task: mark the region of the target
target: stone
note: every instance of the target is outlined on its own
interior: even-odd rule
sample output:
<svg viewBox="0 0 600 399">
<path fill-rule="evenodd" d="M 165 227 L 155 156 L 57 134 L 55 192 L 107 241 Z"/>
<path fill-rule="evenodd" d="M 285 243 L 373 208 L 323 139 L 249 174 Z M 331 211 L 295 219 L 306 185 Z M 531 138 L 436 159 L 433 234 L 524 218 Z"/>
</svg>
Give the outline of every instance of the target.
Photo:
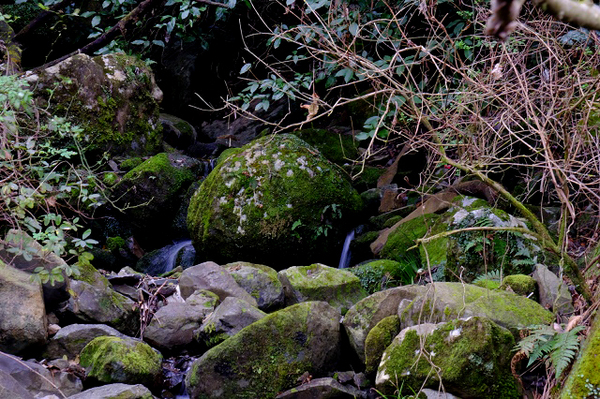
<svg viewBox="0 0 600 399">
<path fill-rule="evenodd" d="M 572 298 L 567 285 L 546 267 L 545 265 L 537 264 L 532 278 L 537 282 L 540 302 L 546 309 L 552 309 L 554 313 L 558 313 L 562 315 L 570 315 L 574 313 L 574 308 L 572 304 Z"/>
<path fill-rule="evenodd" d="M 15 379 L 11 375 L 4 371 L 0 369 L 0 397 L 6 398 L 17 399 L 34 399 L 34 396 L 28 391 Z"/>
<path fill-rule="evenodd" d="M 241 299 L 247 302 L 253 306 L 257 305 L 256 300 L 238 284 L 235 280 L 224 268 L 213 262 L 208 261 L 189 268 L 183 271 L 179 280 L 181 296 L 185 299 L 201 288 L 216 293 L 222 301 L 229 296 L 233 296 Z"/>
<path fill-rule="evenodd" d="M 132 225 L 137 238 L 143 243 L 156 244 L 167 244 L 164 239 L 165 234 L 152 234 L 151 231 L 159 231 L 168 232 L 185 194 L 189 186 L 202 176 L 202 163 L 194 158 L 174 153 L 160 153 L 148 159 L 125 174 L 119 183 L 112 188 L 110 196 L 114 202 L 125 209 L 125 214 Z"/>
<path fill-rule="evenodd" d="M 125 338 L 102 336 L 94 339 L 83 348 L 80 355 L 80 365 L 86 368 L 86 378 L 102 383 L 120 383 L 141 384 L 148 387 L 154 387 L 158 386 L 162 371 L 162 355 L 157 351 L 144 342 L 131 338 Z"/>
<path fill-rule="evenodd" d="M 257 321 L 208 351 L 201 357 L 193 362 L 186 378 L 186 383 L 190 397 L 254 399 L 260 397 L 274 397 L 279 393 L 296 385 L 299 377 L 306 372 L 314 376 L 325 375 L 334 369 L 340 353 L 340 313 L 325 302 L 304 302 L 275 312 Z"/>
<path fill-rule="evenodd" d="M 136 304 L 130 299 L 116 292 L 109 287 L 104 287 L 94 286 L 82 281 L 72 281 L 71 287 L 74 294 L 69 300 L 65 309 L 60 312 L 59 317 L 62 322 L 75 322 L 85 324 L 89 323 L 94 324 L 106 324 L 118 330 L 122 333 L 132 336 L 136 334 L 139 327 L 139 318 L 137 310 L 134 310 Z"/>
<path fill-rule="evenodd" d="M 15 354 L 25 353 L 38 349 L 46 343 L 47 337 L 47 321 L 42 289 L 40 283 L 31 281 L 30 274 L 6 265 L 0 260 L 0 308 L 0 351 Z"/>
<path fill-rule="evenodd" d="M 214 311 L 204 319 L 198 331 L 194 334 L 197 341 L 202 343 L 203 347 L 210 348 L 220 343 L 226 339 L 236 334 L 243 328 L 265 317 L 265 313 L 242 300 L 234 297 L 227 297 L 222 302 Z"/>
<path fill-rule="evenodd" d="M 19 358 L 5 354 L 0 353 L 0 371 L 8 375 L 14 379 L 27 391 L 34 397 L 38 398 L 50 395 L 55 395 L 62 397 L 76 394 L 82 391 L 83 387 L 82 381 L 73 374 L 61 371 L 51 370 L 33 361 L 25 361 Z M 4 398 L 7 396 L 0 396 Z"/>
<path fill-rule="evenodd" d="M 364 365 L 365 359 L 365 341 L 370 330 L 374 327 L 383 319 L 389 316 L 397 315 L 399 303 L 403 300 L 411 301 L 423 294 L 427 291 L 423 286 L 412 285 L 393 288 L 375 293 L 356 303 L 346 314 L 342 322 L 349 339 L 350 344 L 356 354 Z"/>
<path fill-rule="evenodd" d="M 164 141 L 176 148 L 180 150 L 186 150 L 191 145 L 195 143 L 198 135 L 196 129 L 191 124 L 184 120 L 173 115 L 162 113 L 160 115 L 160 120 L 163 130 Z"/>
<path fill-rule="evenodd" d="M 301 266 L 291 267 L 279 272 L 279 278 L 282 283 L 285 295 L 286 306 L 306 301 L 323 301 L 327 302 L 343 314 L 357 302 L 363 299 L 366 295 L 361 286 L 360 281 L 355 275 L 348 271 L 340 269 L 329 267 L 322 264 L 315 264 L 308 266 Z"/>
<path fill-rule="evenodd" d="M 26 81 L 33 87 L 38 107 L 47 109 L 49 115 L 68 118 L 82 128 L 82 138 L 86 143 L 86 155 L 90 162 L 101 156 L 106 152 L 115 154 L 144 155 L 155 152 L 159 148 L 162 138 L 162 131 L 159 121 L 159 103 L 162 98 L 162 93 L 155 83 L 153 73 L 144 62 L 136 57 L 123 54 L 109 54 L 93 57 L 83 54 L 77 54 L 51 67 L 37 71 L 30 71 L 25 74 Z M 55 146 L 59 148 L 61 143 L 57 142 Z"/>
<path fill-rule="evenodd" d="M 311 399 L 356 398 L 366 398 L 366 393 L 362 392 L 355 387 L 343 385 L 331 377 L 325 377 L 313 379 L 306 383 L 286 391 L 276 396 L 276 399 Z"/>
<path fill-rule="evenodd" d="M 417 270 L 420 266 L 415 267 L 415 264 L 419 265 L 418 258 L 413 258 L 417 261 L 412 264 L 405 261 L 402 263 L 392 260 L 384 259 L 365 262 L 359 265 L 346 269 L 356 275 L 360 280 L 362 288 L 370 295 L 375 292 L 380 291 L 410 282 L 410 276 L 414 276 Z"/>
<path fill-rule="evenodd" d="M 69 359 L 75 359 L 86 345 L 95 338 L 99 336 L 104 336 L 127 337 L 123 334 L 113 328 L 103 324 L 71 324 L 60 329 L 55 336 L 50 339 L 42 355 L 46 358 L 53 359 L 61 358 L 65 356 Z"/>
<path fill-rule="evenodd" d="M 243 147 L 241 152 L 234 153 L 217 165 L 193 196 L 188 209 L 188 228 L 195 247 L 206 258 L 222 263 L 241 260 L 269 265 L 279 270 L 285 267 L 320 262 L 332 264 L 338 261 L 338 254 L 330 248 L 340 248 L 347 232 L 355 222 L 354 216 L 362 209 L 362 200 L 338 167 L 325 159 L 318 151 L 293 135 L 285 134 L 262 137 Z"/>
<path fill-rule="evenodd" d="M 65 261 L 54 253 L 43 249 L 42 245 L 33 239 L 30 235 L 23 231 L 12 229 L 7 233 L 5 241 L 8 245 L 4 248 L 0 248 L 0 258 L 6 263 L 15 268 L 26 272 L 32 274 L 36 268 L 41 267 L 50 272 L 53 268 L 59 268 L 64 269 L 68 267 Z M 69 280 L 63 271 L 64 281 L 45 282 L 42 286 L 45 306 L 48 312 L 52 311 L 62 302 L 69 298 Z M 25 248 L 29 248 L 28 252 L 31 257 L 28 261 L 23 255 L 9 252 L 10 247 Z"/>
<path fill-rule="evenodd" d="M 398 314 L 403 328 L 424 323 L 434 323 L 475 316 L 486 317 L 503 327 L 508 328 L 517 338 L 519 330 L 530 325 L 551 323 L 554 319 L 554 315 L 534 301 L 507 291 L 491 291 L 474 285 L 448 282 L 438 282 L 427 285 L 423 294 L 413 300 L 403 300 L 398 307 Z"/>
<path fill-rule="evenodd" d="M 132 385 L 120 383 L 116 383 L 93 388 L 84 391 L 78 394 L 70 396 L 69 399 L 153 399 L 155 398 L 149 389 L 140 384 Z"/>
<path fill-rule="evenodd" d="M 202 290 L 197 293 L 189 297 L 185 303 L 170 303 L 157 310 L 152 319 L 144 331 L 144 340 L 154 347 L 166 353 L 172 353 L 184 348 L 188 345 L 193 342 L 193 332 L 202 326 L 202 322 L 216 307 L 217 299 L 208 295 L 203 295 Z"/>
<path fill-rule="evenodd" d="M 233 262 L 223 266 L 241 287 L 247 291 L 257 302 L 258 308 L 264 311 L 272 311 L 283 307 L 285 298 L 283 288 L 276 271 L 268 266 L 246 262 Z"/>
<path fill-rule="evenodd" d="M 464 398 L 520 398 L 516 383 L 510 372 L 510 364 L 514 339 L 509 331 L 486 318 L 472 317 L 465 320 L 453 320 L 446 323 L 417 325 L 403 329 L 385 351 L 378 369 L 375 383 L 377 390 L 385 394 L 393 394 L 398 386 L 417 392 L 423 387 L 430 388 L 438 388 L 441 380 L 446 391 Z"/>
</svg>

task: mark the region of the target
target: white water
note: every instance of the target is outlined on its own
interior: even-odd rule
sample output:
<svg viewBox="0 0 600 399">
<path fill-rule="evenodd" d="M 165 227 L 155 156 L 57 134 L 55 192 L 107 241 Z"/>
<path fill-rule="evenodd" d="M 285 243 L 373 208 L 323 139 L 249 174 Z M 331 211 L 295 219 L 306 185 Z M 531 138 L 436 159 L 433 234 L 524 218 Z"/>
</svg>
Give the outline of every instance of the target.
<svg viewBox="0 0 600 399">
<path fill-rule="evenodd" d="M 164 271 L 161 273 L 165 273 L 171 271 L 175 266 L 178 254 L 182 248 L 187 246 L 192 245 L 192 241 L 189 239 L 176 242 L 171 246 L 167 249 L 165 262 L 164 267 Z"/>
<path fill-rule="evenodd" d="M 351 256 L 350 245 L 354 239 L 356 231 L 356 229 L 351 230 L 346 237 L 343 247 L 338 268 L 348 268 L 350 265 Z"/>
</svg>

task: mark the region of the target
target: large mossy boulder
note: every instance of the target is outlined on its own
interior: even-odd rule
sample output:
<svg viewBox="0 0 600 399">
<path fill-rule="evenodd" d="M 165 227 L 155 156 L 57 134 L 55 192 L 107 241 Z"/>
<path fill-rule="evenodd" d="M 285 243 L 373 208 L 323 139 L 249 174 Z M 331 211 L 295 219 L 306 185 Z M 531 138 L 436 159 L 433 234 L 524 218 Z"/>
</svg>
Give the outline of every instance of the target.
<svg viewBox="0 0 600 399">
<path fill-rule="evenodd" d="M 365 361 L 365 341 L 370 331 L 383 319 L 390 316 L 397 315 L 399 305 L 402 301 L 406 301 L 410 302 L 426 292 L 426 287 L 415 285 L 392 288 L 384 291 L 377 292 L 365 298 L 354 305 L 345 315 L 343 321 L 343 325 L 348 336 L 350 344 L 358 357 L 364 364 Z"/>
<path fill-rule="evenodd" d="M 193 363 L 186 378 L 186 385 L 191 398 L 273 398 L 280 392 L 297 385 L 297 379 L 307 371 L 316 378 L 334 370 L 340 349 L 340 313 L 325 302 L 305 302 L 278 311 L 255 322 L 227 340 L 211 349 Z"/>
<path fill-rule="evenodd" d="M 331 248 L 340 248 L 350 223 L 356 223 L 354 217 L 362 206 L 362 200 L 337 166 L 329 162 L 315 149 L 293 135 L 279 135 L 260 138 L 244 146 L 241 152 L 235 153 L 221 162 L 210 174 L 193 196 L 188 211 L 188 228 L 198 254 L 204 258 L 220 262 L 226 262 L 242 259 L 252 262 L 267 264 L 278 269 L 299 264 L 310 264 L 317 261 L 332 264 L 338 263 L 337 252 Z"/>
<path fill-rule="evenodd" d="M 87 147 L 86 156 L 101 155 L 106 152 L 114 154 L 137 154 L 144 155 L 154 152 L 159 148 L 162 138 L 162 130 L 159 121 L 159 103 L 162 98 L 162 93 L 155 83 L 153 73 L 143 61 L 138 58 L 122 54 L 112 54 L 97 56 L 92 58 L 84 54 L 77 54 L 51 67 L 38 71 L 25 73 L 25 77 L 34 91 L 40 108 L 47 109 L 51 115 L 68 118 L 83 129 L 80 135 L 83 145 Z"/>
<path fill-rule="evenodd" d="M 284 307 L 284 294 L 283 287 L 278 278 L 277 272 L 268 266 L 246 262 L 234 262 L 223 266 L 241 287 L 247 291 L 257 302 L 258 308 L 264 311 L 271 311 Z"/>
<path fill-rule="evenodd" d="M 407 256 L 399 262 L 393 260 L 385 259 L 369 261 L 347 269 L 347 270 L 355 275 L 359 278 L 362 288 L 369 294 L 370 294 L 400 285 L 414 279 L 420 264 L 417 258 L 411 258 Z"/>
<path fill-rule="evenodd" d="M 66 357 L 68 359 L 75 359 L 86 345 L 95 338 L 101 336 L 106 336 L 127 337 L 117 330 L 104 324 L 71 324 L 60 329 L 49 341 L 43 353 L 44 358 L 54 359 Z"/>
<path fill-rule="evenodd" d="M 447 323 L 433 324 L 424 324 L 404 329 L 384 352 L 376 377 L 376 388 L 384 394 L 394 394 L 400 385 L 406 392 L 418 392 L 422 387 L 437 388 L 442 382 L 445 390 L 462 398 L 520 398 L 515 381 L 510 372 L 510 363 L 514 341 L 510 332 L 485 318 L 474 317 L 467 320 L 455 320 Z"/>
<path fill-rule="evenodd" d="M 94 339 L 83 348 L 80 355 L 80 363 L 86 370 L 86 378 L 102 383 L 118 383 L 141 384 L 147 387 L 154 387 L 158 385 L 162 370 L 162 355 L 145 343 L 131 338 L 123 338 L 108 336 L 102 336 Z"/>
<path fill-rule="evenodd" d="M 44 345 L 48 337 L 46 312 L 43 297 L 42 288 L 39 282 L 32 282 L 30 274 L 6 265 L 0 259 L 0 351 L 15 354 L 29 352 Z"/>
<path fill-rule="evenodd" d="M 148 159 L 125 174 L 119 183 L 113 188 L 111 196 L 116 203 L 123 207 L 128 218 L 138 234 L 142 241 L 160 242 L 159 237 L 165 237 L 165 232 L 169 232 L 170 228 L 188 187 L 201 176 L 203 166 L 201 162 L 193 158 L 177 154 L 160 153 Z M 159 230 L 163 234 L 155 234 Z"/>
<path fill-rule="evenodd" d="M 405 300 L 398 306 L 398 314 L 403 328 L 424 323 L 436 323 L 461 318 L 480 316 L 488 318 L 503 327 L 508 329 L 517 337 L 519 330 L 530 325 L 541 325 L 551 323 L 554 319 L 554 315 L 536 302 L 527 298 L 508 291 L 494 291 L 469 284 L 446 282 L 431 283 L 425 288 L 426 292 L 410 302 Z"/>
<path fill-rule="evenodd" d="M 292 304 L 308 301 L 323 301 L 327 302 L 343 314 L 357 302 L 363 299 L 366 295 L 365 291 L 361 288 L 360 281 L 356 276 L 347 271 L 330 267 L 320 264 L 315 264 L 308 266 L 297 266 L 286 269 L 279 272 L 279 278 L 282 283 L 285 295 L 285 301 L 288 306 Z"/>
</svg>

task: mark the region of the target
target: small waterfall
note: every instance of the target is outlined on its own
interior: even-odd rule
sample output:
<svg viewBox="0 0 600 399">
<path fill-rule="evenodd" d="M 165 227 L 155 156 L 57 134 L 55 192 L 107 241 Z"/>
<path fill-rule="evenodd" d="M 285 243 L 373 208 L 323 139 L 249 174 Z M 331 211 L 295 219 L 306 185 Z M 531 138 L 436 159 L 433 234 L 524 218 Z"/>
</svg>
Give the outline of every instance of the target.
<svg viewBox="0 0 600 399">
<path fill-rule="evenodd" d="M 171 271 L 175 266 L 179 252 L 185 247 L 192 245 L 192 241 L 189 239 L 176 242 L 171 246 L 167 250 L 163 274 L 164 273 Z"/>
<path fill-rule="evenodd" d="M 217 162 L 217 158 L 212 158 L 207 161 L 203 161 L 203 167 L 204 173 L 203 177 L 206 178 L 214 168 L 215 167 Z"/>
<path fill-rule="evenodd" d="M 341 254 L 338 268 L 348 268 L 350 265 L 351 256 L 350 245 L 354 239 L 357 229 L 352 229 L 346 237 Z"/>
</svg>

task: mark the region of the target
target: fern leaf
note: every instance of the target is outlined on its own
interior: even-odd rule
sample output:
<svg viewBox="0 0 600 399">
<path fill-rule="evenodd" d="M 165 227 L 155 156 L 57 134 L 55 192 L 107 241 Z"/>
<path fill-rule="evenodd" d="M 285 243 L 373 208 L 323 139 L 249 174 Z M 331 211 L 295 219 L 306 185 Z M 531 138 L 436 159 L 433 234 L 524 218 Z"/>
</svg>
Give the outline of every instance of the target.
<svg viewBox="0 0 600 399">
<path fill-rule="evenodd" d="M 579 349 L 579 342 L 577 334 L 585 327 L 579 326 L 570 331 L 558 334 L 552 339 L 552 351 L 550 354 L 550 359 L 555 371 L 556 378 L 560 377 L 564 369 L 568 367 L 575 357 Z"/>
</svg>

